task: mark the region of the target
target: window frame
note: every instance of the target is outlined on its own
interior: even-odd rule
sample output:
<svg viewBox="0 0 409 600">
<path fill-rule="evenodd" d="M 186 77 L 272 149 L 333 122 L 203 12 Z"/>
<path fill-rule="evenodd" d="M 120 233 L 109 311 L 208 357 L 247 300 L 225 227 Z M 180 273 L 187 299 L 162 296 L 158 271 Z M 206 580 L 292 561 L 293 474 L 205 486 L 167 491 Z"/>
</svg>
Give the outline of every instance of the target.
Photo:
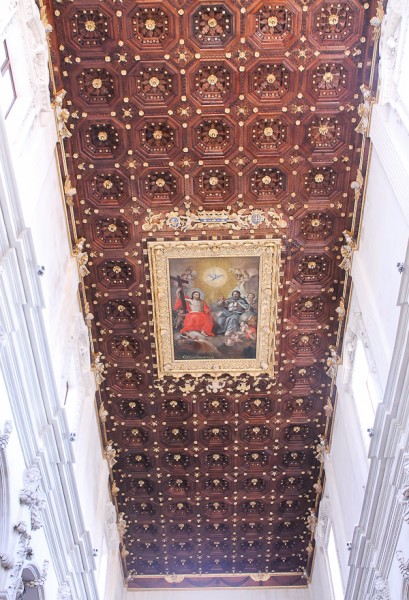
<svg viewBox="0 0 409 600">
<path fill-rule="evenodd" d="M 362 442 L 363 457 L 367 467 L 369 466 L 369 455 L 372 436 L 372 431 L 375 421 L 377 410 L 382 398 L 382 390 L 379 382 L 376 364 L 371 349 L 370 343 L 359 307 L 356 305 L 356 309 L 350 312 L 349 319 L 345 336 L 345 341 L 343 349 L 343 376 L 342 381 L 346 395 L 351 399 L 353 409 L 351 413 L 354 417 L 354 428 L 356 425 L 356 433 Z M 367 389 L 372 411 L 373 411 L 373 417 L 364 423 L 362 418 L 363 412 L 358 405 L 360 399 L 356 397 L 356 385 L 353 380 L 357 381 L 358 375 L 355 361 L 358 345 L 361 345 L 361 356 L 363 355 L 367 367 L 365 380 L 363 383 Z"/>
<path fill-rule="evenodd" d="M 355 334 L 356 335 L 353 353 L 351 357 L 350 375 L 348 385 L 350 394 L 353 400 L 357 421 L 366 453 L 368 454 L 371 438 L 371 430 L 375 421 L 376 412 L 380 399 L 376 377 L 376 371 L 374 368 L 369 346 L 365 332 L 360 331 Z M 368 410 L 364 411 L 359 405 L 361 397 L 356 394 L 359 386 L 365 388 L 365 401 L 371 413 L 370 415 Z M 357 361 L 358 355 L 365 361 L 365 373 L 359 373 L 358 370 L 362 363 Z"/>
<path fill-rule="evenodd" d="M 339 580 L 342 592 L 342 600 L 344 600 L 346 583 L 343 576 L 340 557 L 340 549 L 337 542 L 336 525 L 333 516 L 330 499 L 326 491 L 321 500 L 318 518 L 318 522 L 315 534 L 315 541 L 323 556 L 328 582 L 331 600 L 340 600 L 337 596 L 333 581 L 334 566 L 331 569 L 332 561 L 330 560 L 329 543 L 331 532 L 333 537 L 337 572 L 338 570 Z"/>
<path fill-rule="evenodd" d="M 11 65 L 10 57 L 6 39 L 2 40 L 4 51 L 6 57 L 4 61 L 0 66 L 0 76 L 2 80 L 7 73 L 10 78 L 13 94 L 13 98 L 4 115 L 4 118 L 7 118 L 15 103 L 17 99 L 17 95 L 16 90 L 13 73 Z"/>
<path fill-rule="evenodd" d="M 333 600 L 344 600 L 345 595 L 344 584 L 342 577 L 341 564 L 340 565 L 339 552 L 335 533 L 334 522 L 330 519 L 327 526 L 325 545 L 325 555 L 329 577 L 331 592 Z M 334 576 L 335 572 L 339 580 L 340 589 L 335 587 L 334 582 Z M 330 540 L 332 536 L 334 556 L 330 556 Z M 339 596 L 339 591 L 341 591 L 341 596 Z M 333 563 L 335 559 L 336 564 Z"/>
</svg>

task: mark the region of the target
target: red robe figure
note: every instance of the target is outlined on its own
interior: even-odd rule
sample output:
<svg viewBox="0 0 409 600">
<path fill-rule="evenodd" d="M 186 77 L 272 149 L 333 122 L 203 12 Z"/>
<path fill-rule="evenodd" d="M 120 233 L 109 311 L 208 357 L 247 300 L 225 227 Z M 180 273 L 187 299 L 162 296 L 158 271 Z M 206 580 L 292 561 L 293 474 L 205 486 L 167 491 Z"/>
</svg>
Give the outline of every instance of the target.
<svg viewBox="0 0 409 600">
<path fill-rule="evenodd" d="M 186 307 L 188 311 L 184 318 L 183 326 L 180 332 L 182 334 L 193 331 L 197 331 L 206 336 L 214 336 L 213 330 L 214 322 L 210 313 L 210 309 L 206 302 L 201 299 L 200 291 L 194 291 L 191 296 L 191 298 L 185 297 Z M 177 296 L 174 307 L 175 310 L 180 311 L 184 309 L 180 295 L 183 291 L 179 287 L 177 291 Z"/>
</svg>

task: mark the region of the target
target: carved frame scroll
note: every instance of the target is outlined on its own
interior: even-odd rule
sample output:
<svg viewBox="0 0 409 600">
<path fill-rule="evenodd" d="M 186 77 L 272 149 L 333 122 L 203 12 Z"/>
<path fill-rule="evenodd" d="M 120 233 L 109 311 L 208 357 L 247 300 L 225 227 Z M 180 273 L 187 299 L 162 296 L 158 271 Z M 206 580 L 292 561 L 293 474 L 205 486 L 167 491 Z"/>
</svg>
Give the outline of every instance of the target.
<svg viewBox="0 0 409 600">
<path fill-rule="evenodd" d="M 253 375 L 267 374 L 274 377 L 274 360 L 280 268 L 281 240 L 266 239 L 264 240 L 229 240 L 173 242 L 148 242 L 148 255 L 150 272 L 158 371 L 159 379 L 168 376 L 179 377 L 187 374 L 198 377 L 207 374 L 221 375 L 228 374 L 233 376 L 245 373 Z M 207 259 L 212 258 L 240 258 L 259 257 L 259 282 L 258 325 L 255 358 L 205 358 L 198 360 L 175 358 L 173 338 L 173 311 L 169 263 L 173 259 Z"/>
</svg>

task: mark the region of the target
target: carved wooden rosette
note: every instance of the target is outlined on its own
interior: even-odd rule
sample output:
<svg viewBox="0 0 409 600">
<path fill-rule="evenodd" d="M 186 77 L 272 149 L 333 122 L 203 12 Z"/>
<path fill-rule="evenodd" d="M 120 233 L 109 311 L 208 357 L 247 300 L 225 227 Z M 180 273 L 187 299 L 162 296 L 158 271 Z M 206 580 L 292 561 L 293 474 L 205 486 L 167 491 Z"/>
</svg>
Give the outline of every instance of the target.
<svg viewBox="0 0 409 600">
<path fill-rule="evenodd" d="M 62 177 L 74 248 L 80 239 L 86 240 L 77 254 L 84 311 L 91 339 L 104 451 L 110 463 L 110 484 L 116 509 L 128 526 L 122 533 L 121 558 L 129 588 L 303 586 L 314 561 L 312 514 L 316 517 L 324 480 L 318 445 L 330 438 L 335 378 L 346 317 L 349 274 L 356 246 L 368 150 L 366 134 L 374 91 L 372 17 L 376 16 L 377 0 L 262 1 L 250 0 L 215 2 L 125 0 L 117 4 L 107 0 L 49 0 L 53 67 L 56 84 L 54 103 L 62 155 Z M 262 258 L 260 297 L 266 300 L 259 323 L 256 358 L 240 363 L 228 359 L 184 364 L 172 357 L 168 257 L 162 246 L 187 257 L 194 247 L 211 255 L 231 246 L 236 254 L 257 251 Z"/>
</svg>

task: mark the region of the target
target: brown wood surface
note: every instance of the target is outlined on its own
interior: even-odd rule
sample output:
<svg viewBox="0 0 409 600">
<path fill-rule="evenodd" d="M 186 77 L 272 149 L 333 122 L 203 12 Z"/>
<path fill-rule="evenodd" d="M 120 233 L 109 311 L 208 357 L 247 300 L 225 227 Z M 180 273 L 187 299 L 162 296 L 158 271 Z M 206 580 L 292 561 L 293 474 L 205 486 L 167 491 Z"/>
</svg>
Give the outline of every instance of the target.
<svg viewBox="0 0 409 600">
<path fill-rule="evenodd" d="M 64 140 L 68 169 L 77 193 L 73 199 L 77 237 L 84 236 L 90 274 L 84 278 L 85 292 L 94 318 L 91 328 L 95 352 L 101 352 L 106 369 L 97 399 L 109 413 L 101 428 L 103 444 L 112 441 L 117 457 L 109 479 L 120 489 L 113 500 L 129 525 L 122 544 L 123 566 L 130 587 L 304 585 L 303 570 L 309 575 L 314 554 L 306 552 L 311 536 L 305 520 L 320 498 L 315 489 L 321 466 L 314 451 L 326 424 L 324 409 L 332 380 L 325 374 L 330 345 L 337 342 L 338 323 L 335 311 L 344 290 L 345 272 L 339 268 L 343 229 L 350 229 L 355 197 L 350 185 L 356 175 L 363 137 L 354 131 L 359 122 L 360 85 L 368 81 L 373 42 L 369 20 L 375 11 L 375 1 L 366 7 L 359 0 L 263 2 L 248 0 L 205 3 L 181 0 L 166 2 L 95 0 L 54 0 L 53 58 L 57 83 L 66 89 L 72 138 Z M 177 207 L 182 214 L 188 205 L 191 211 L 206 209 L 274 208 L 288 222 L 285 230 L 263 228 L 233 232 L 226 228 L 180 232 L 179 239 L 282 237 L 282 263 L 275 379 L 229 378 L 219 393 L 208 393 L 209 377 L 202 377 L 191 391 L 189 378 L 157 380 L 146 244 L 148 239 L 176 240 L 171 229 L 148 233 L 142 229 L 149 210 L 164 214 Z M 248 573 L 275 572 L 271 581 L 255 583 Z M 163 574 L 186 574 L 185 583 L 167 584 Z M 189 578 L 189 574 L 204 574 L 205 579 Z"/>
</svg>

